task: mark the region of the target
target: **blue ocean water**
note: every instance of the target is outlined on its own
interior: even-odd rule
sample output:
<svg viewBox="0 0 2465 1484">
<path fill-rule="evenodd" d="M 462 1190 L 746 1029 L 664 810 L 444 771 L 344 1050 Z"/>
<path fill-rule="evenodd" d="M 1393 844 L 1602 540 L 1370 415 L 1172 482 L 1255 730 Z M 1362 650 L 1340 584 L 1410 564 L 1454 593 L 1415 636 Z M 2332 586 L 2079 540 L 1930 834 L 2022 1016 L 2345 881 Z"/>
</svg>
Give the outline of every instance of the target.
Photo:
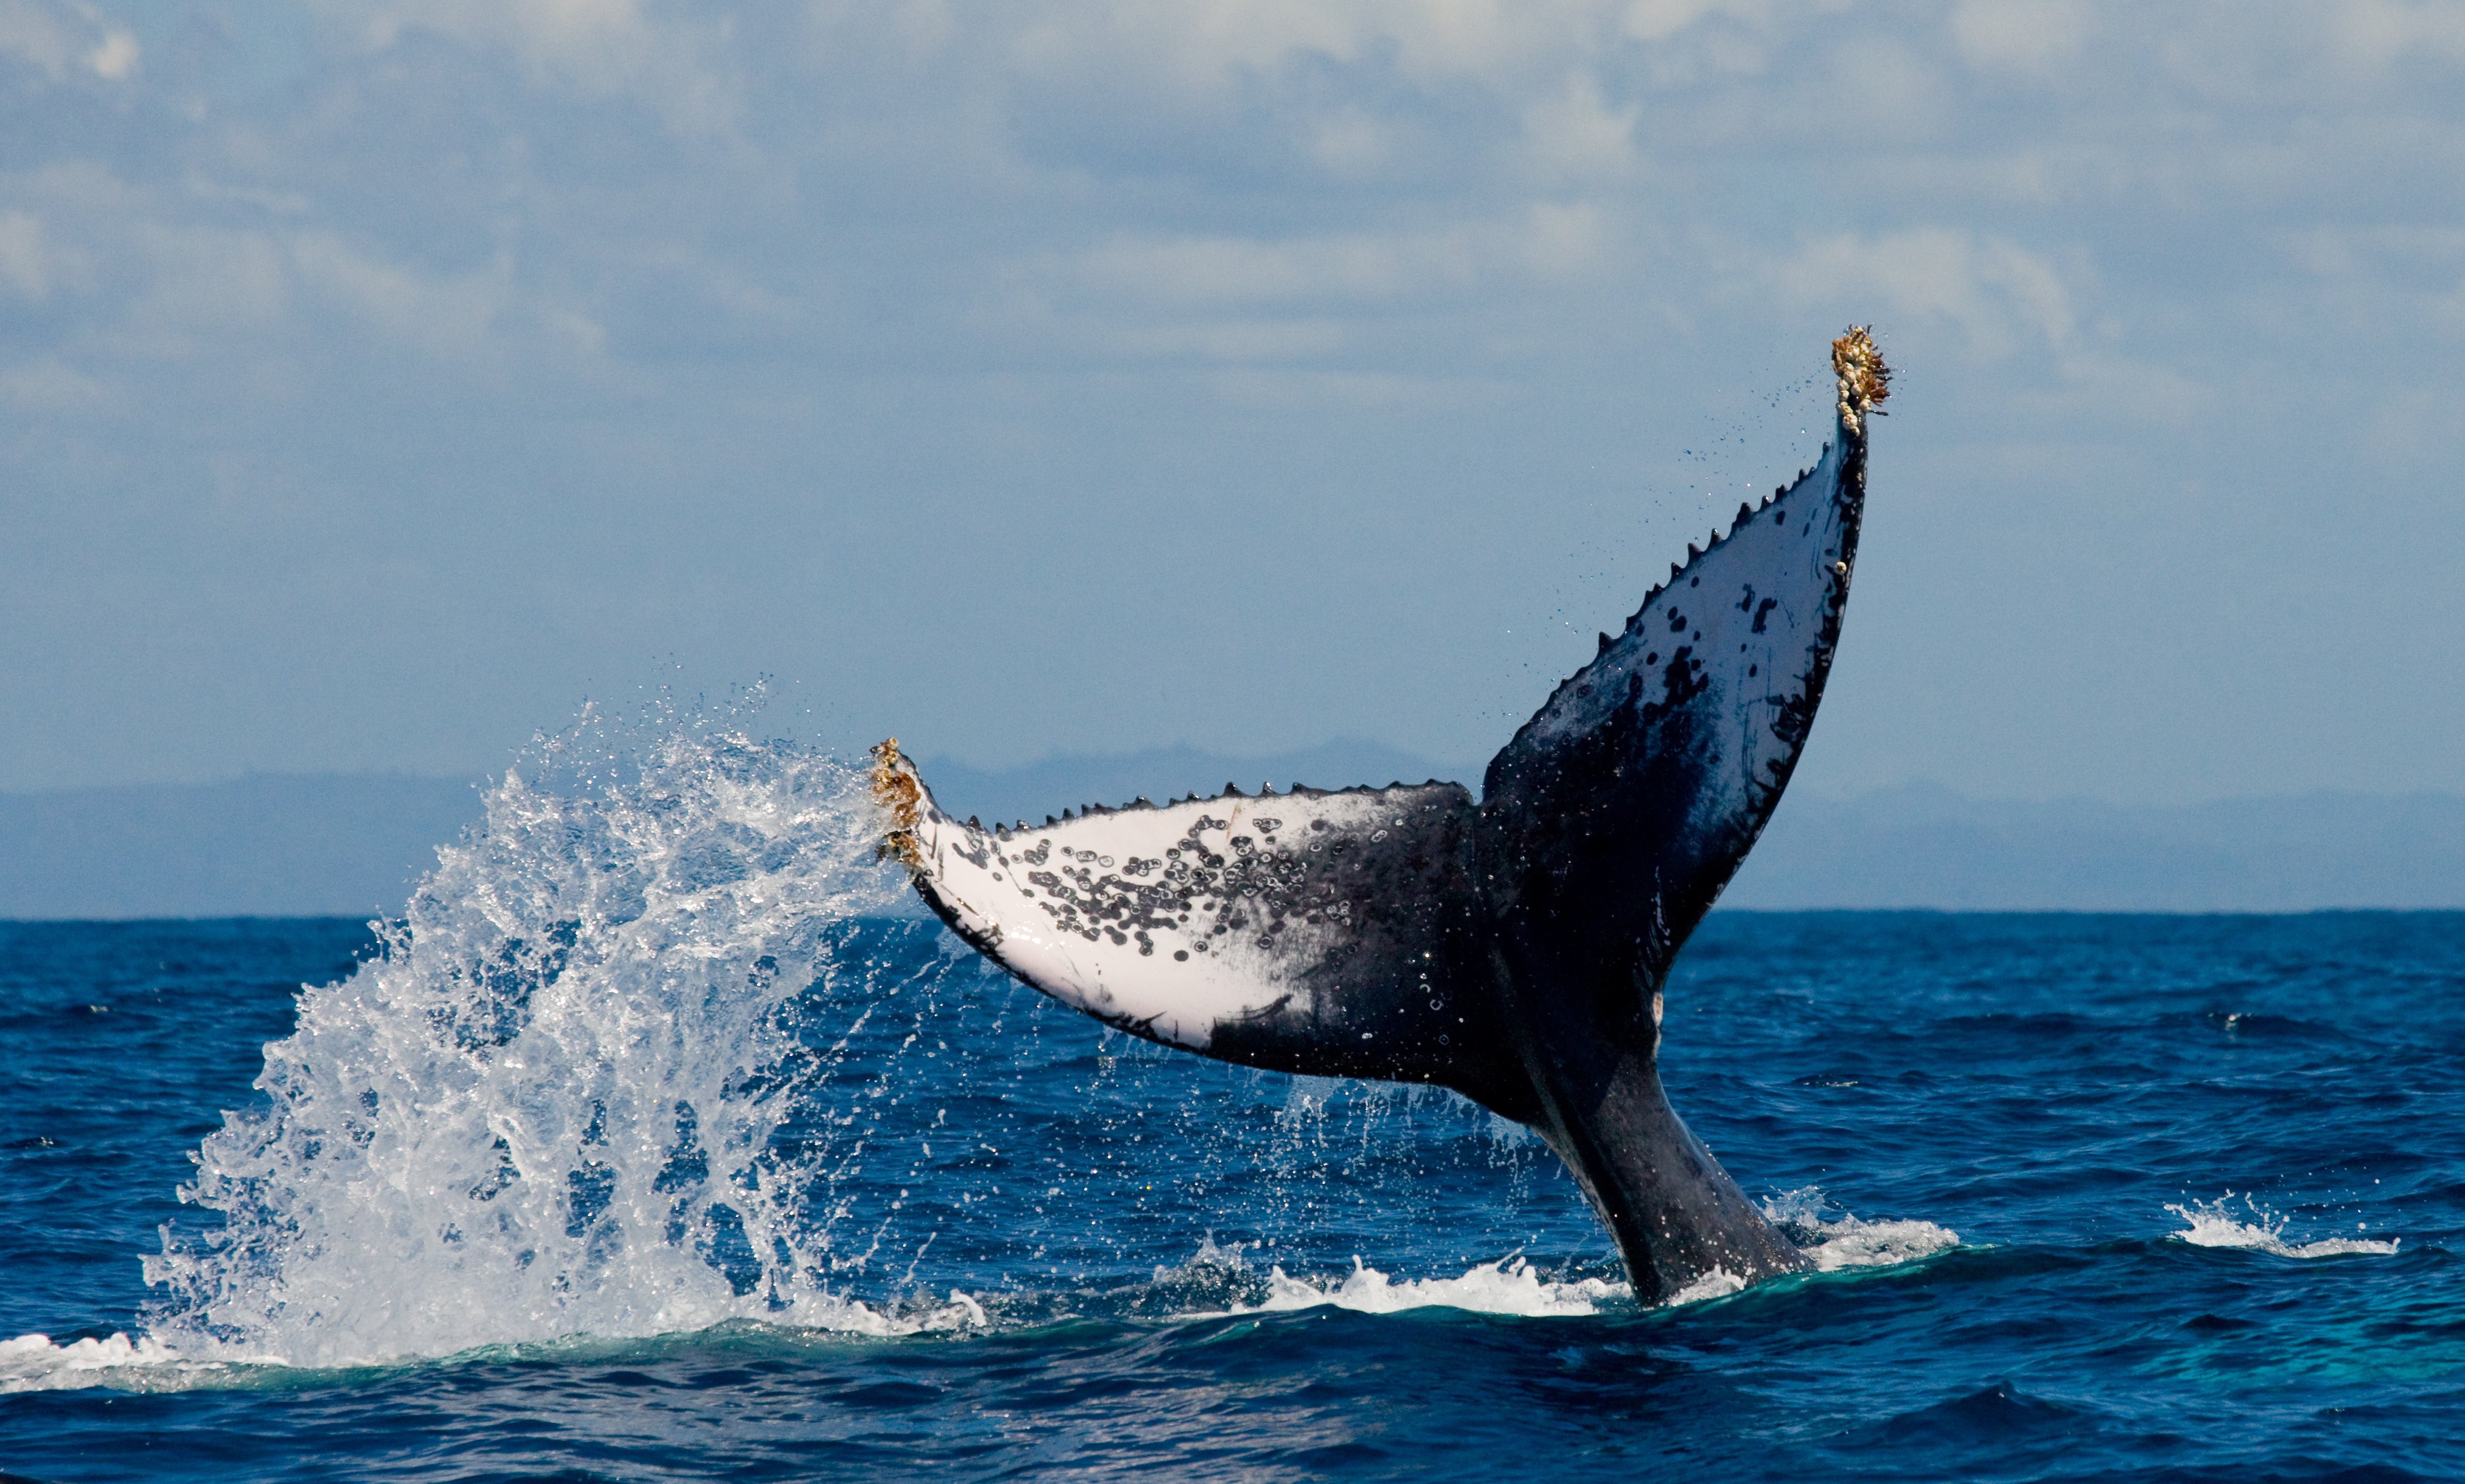
<svg viewBox="0 0 2465 1484">
<path fill-rule="evenodd" d="M 600 772 L 559 760 L 493 795 L 487 831 L 454 849 L 399 919 L 0 924 L 0 1460 L 17 1479 L 521 1479 L 1162 1476 L 1197 1478 L 1632 1477 L 2396 1479 L 2465 1476 L 2464 916 L 2154 917 L 1715 914 L 1683 955 L 1670 988 L 1665 1072 L 1675 1104 L 1825 1271 L 1655 1310 L 1634 1303 L 1601 1229 L 1538 1141 L 1445 1093 L 1250 1073 L 1122 1039 L 1001 977 L 910 907 L 866 849 L 876 826 L 854 772 L 796 749 L 691 734 Z"/>
</svg>

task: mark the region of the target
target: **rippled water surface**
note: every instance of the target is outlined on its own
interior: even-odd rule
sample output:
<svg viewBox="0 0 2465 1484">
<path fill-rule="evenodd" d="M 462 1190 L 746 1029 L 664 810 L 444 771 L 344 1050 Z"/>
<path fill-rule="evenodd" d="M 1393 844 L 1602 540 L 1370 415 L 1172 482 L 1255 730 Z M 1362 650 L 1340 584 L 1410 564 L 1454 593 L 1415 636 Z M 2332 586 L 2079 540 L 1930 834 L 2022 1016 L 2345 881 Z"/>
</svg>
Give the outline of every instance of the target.
<svg viewBox="0 0 2465 1484">
<path fill-rule="evenodd" d="M 1597 1225 L 1539 1142 L 1447 1094 L 1248 1073 L 1121 1039 L 999 976 L 907 907 L 865 849 L 875 826 L 847 769 L 795 750 L 678 737 L 609 785 L 577 770 L 498 790 L 486 832 L 453 850 L 400 920 L 0 925 L 0 1472 L 32 1479 L 1042 1477 L 1151 1471 L 1190 1478 L 1569 1477 L 2426 1478 L 2465 1476 L 2465 916 L 2194 918 L 1716 914 L 1683 956 L 1670 989 L 1666 1075 L 1678 1109 L 1825 1271 L 1660 1310 L 1638 1308 Z"/>
</svg>

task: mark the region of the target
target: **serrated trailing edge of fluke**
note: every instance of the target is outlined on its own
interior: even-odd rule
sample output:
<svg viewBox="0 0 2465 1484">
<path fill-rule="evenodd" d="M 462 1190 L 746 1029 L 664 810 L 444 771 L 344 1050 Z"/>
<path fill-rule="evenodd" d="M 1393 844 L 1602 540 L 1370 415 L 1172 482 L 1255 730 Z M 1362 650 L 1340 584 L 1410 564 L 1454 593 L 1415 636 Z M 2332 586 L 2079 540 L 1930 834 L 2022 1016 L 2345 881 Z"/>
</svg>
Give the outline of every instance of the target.
<svg viewBox="0 0 2465 1484">
<path fill-rule="evenodd" d="M 1831 345 L 1837 393 L 1837 413 L 1843 429 L 1854 437 L 1863 437 L 1865 415 L 1885 415 L 1878 405 L 1888 399 L 1891 372 L 1866 326 L 1852 326 Z M 1651 587 L 1629 621 L 1630 629 L 1701 559 L 1811 475 L 1813 468 L 1801 469 L 1789 484 L 1779 487 L 1756 503 L 1742 502 L 1727 531 L 1713 530 L 1706 544 L 1688 543 L 1686 563 L 1672 563 L 1669 579 Z M 1815 468 L 1832 450 L 1828 441 L 1818 454 Z"/>
<path fill-rule="evenodd" d="M 1687 563 L 1672 563 L 1669 579 L 1648 589 L 1635 612 L 1628 617 L 1627 628 L 1631 630 L 1647 614 L 1655 601 L 1687 574 L 1700 558 L 1715 549 L 1809 477 L 1814 470 L 1810 467 L 1800 470 L 1789 484 L 1776 487 L 1773 492 L 1756 503 L 1742 503 L 1727 531 L 1715 530 L 1710 534 L 1707 544 L 1699 548 L 1694 543 L 1689 543 Z M 1831 453 L 1832 446 L 1828 441 L 1819 452 L 1816 466 Z M 1606 649 L 1612 640 L 1604 633 L 1602 649 Z"/>
<path fill-rule="evenodd" d="M 919 875 L 928 870 L 917 834 L 923 821 L 925 792 L 919 774 L 905 760 L 897 738 L 890 738 L 869 750 L 874 763 L 869 779 L 874 801 L 889 816 L 876 858 L 895 858 Z M 1063 809 L 1058 817 L 1048 815 L 1044 828 L 1057 828 L 1060 823 L 1084 817 L 1151 810 L 1191 803 L 1211 803 L 1230 798 L 1266 798 L 1277 796 L 1272 781 L 1266 781 L 1255 795 L 1245 795 L 1235 783 L 1228 783 L 1224 791 L 1210 797 L 1192 793 L 1159 804 L 1143 795 L 1117 807 L 1090 803 Z M 1413 786 L 1437 786 L 1444 781 L 1432 779 L 1420 786 L 1393 782 L 1382 788 L 1361 784 L 1332 790 L 1317 788 L 1296 782 L 1284 796 L 1325 797 L 1334 794 L 1369 794 Z M 988 826 L 970 815 L 966 827 L 1004 837 L 1034 831 L 1037 828 L 1023 819 L 1008 824 L 997 821 Z"/>
<path fill-rule="evenodd" d="M 1022 819 L 1008 823 L 996 822 L 987 827 L 971 816 L 968 827 L 1005 837 L 1036 832 L 1040 829 L 1058 828 L 1062 823 L 1090 816 L 1147 811 L 1191 804 L 1210 804 L 1227 799 L 1277 797 L 1278 792 L 1268 780 L 1255 794 L 1245 794 L 1235 783 L 1228 783 L 1224 790 L 1212 796 L 1194 792 L 1159 803 L 1143 795 L 1119 806 L 1086 804 L 1062 810 L 1058 816 L 1049 815 L 1041 828 Z M 1446 781 L 1432 779 L 1417 786 L 1395 781 L 1386 786 L 1356 785 L 1331 790 L 1318 788 L 1296 782 L 1281 796 L 1312 798 L 1342 794 L 1370 794 L 1410 787 L 1440 786 Z"/>
<path fill-rule="evenodd" d="M 1837 410 L 1842 432 L 1854 444 L 1862 444 L 1866 413 L 1883 415 L 1877 405 L 1889 396 L 1890 369 L 1884 363 L 1867 326 L 1852 326 L 1831 346 L 1838 394 Z M 1804 483 L 1833 451 L 1828 439 L 1811 467 L 1801 469 L 1788 484 L 1779 486 L 1758 502 L 1742 502 L 1727 531 L 1713 530 L 1706 544 L 1688 543 L 1686 562 L 1671 564 L 1669 578 L 1650 587 L 1620 631 L 1632 634 L 1664 594 L 1677 587 L 1703 559 Z M 1580 670 L 1555 686 L 1543 711 L 1582 679 Z M 1597 653 L 1605 653 L 1616 642 L 1612 634 L 1601 633 Z"/>
</svg>

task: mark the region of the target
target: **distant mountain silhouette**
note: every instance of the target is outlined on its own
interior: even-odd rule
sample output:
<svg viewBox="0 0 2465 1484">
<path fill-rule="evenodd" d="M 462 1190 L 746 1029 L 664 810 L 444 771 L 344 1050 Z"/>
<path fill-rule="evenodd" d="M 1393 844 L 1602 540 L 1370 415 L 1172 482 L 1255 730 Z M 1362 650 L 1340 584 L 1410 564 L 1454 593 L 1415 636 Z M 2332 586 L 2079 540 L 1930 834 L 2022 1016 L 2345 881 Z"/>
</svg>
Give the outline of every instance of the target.
<svg viewBox="0 0 2465 1484">
<path fill-rule="evenodd" d="M 2465 798 L 2427 794 L 2397 798 L 2328 793 L 2145 809 L 2084 801 L 2028 803 L 1972 801 L 1936 786 L 1913 786 L 1843 801 L 1792 793 L 1721 900 L 1724 908 L 2146 911 L 2294 911 L 2325 908 L 2465 908 Z M 223 785 L 105 787 L 0 796 L 0 918 L 24 919 L 394 914 L 444 845 L 482 816 L 473 783 L 386 774 L 254 775 Z M 1249 791 L 1454 778 L 1477 788 L 1478 770 L 1368 742 L 1336 742 L 1296 752 L 1242 759 L 1185 746 L 1110 757 L 1063 757 L 999 771 L 928 759 L 922 766 L 944 807 L 987 820 L 1040 822 L 1065 806 L 1217 793 L 1230 781 Z"/>
<path fill-rule="evenodd" d="M 435 846 L 455 841 L 483 812 L 474 782 L 389 774 L 252 775 L 226 784 L 98 787 L 0 797 L 0 918 L 26 919 L 398 914 L 416 880 L 435 864 Z"/>
<path fill-rule="evenodd" d="M 1787 798 L 1721 903 L 1731 908 L 1902 908 L 2175 912 L 2295 911 L 2329 908 L 2465 908 L 2465 798 L 2433 794 L 2390 797 L 2330 792 L 2137 809 L 2085 800 L 2031 803 L 1972 801 L 1935 786 L 1909 786 L 1844 801 L 1794 795 Z"/>
</svg>

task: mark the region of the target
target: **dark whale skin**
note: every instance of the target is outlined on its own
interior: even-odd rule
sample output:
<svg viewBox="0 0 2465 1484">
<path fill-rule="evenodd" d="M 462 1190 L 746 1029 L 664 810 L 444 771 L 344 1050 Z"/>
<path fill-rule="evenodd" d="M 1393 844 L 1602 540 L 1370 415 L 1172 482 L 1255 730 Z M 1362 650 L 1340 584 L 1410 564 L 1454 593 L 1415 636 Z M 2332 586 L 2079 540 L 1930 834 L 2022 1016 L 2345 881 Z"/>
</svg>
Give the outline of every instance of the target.
<svg viewBox="0 0 2465 1484">
<path fill-rule="evenodd" d="M 1833 344 L 1840 392 L 1835 433 L 1816 466 L 1738 518 L 1674 572 L 1490 763 L 1479 803 L 1457 784 L 1249 794 L 1071 811 L 1038 829 L 961 823 L 942 811 L 893 741 L 877 749 L 876 794 L 890 813 L 883 850 L 905 862 L 923 899 L 961 936 L 1038 989 L 1129 1032 L 1241 1064 L 1297 1073 L 1438 1083 L 1538 1132 L 1564 1160 L 1616 1241 L 1639 1299 L 1661 1303 L 1721 1274 L 1746 1283 L 1808 1266 L 1678 1118 L 1658 1078 L 1663 988 L 1673 962 L 1766 825 L 1803 752 L 1838 645 L 1864 508 L 1868 421 L 1887 394 L 1887 371 L 1861 329 Z"/>
</svg>

